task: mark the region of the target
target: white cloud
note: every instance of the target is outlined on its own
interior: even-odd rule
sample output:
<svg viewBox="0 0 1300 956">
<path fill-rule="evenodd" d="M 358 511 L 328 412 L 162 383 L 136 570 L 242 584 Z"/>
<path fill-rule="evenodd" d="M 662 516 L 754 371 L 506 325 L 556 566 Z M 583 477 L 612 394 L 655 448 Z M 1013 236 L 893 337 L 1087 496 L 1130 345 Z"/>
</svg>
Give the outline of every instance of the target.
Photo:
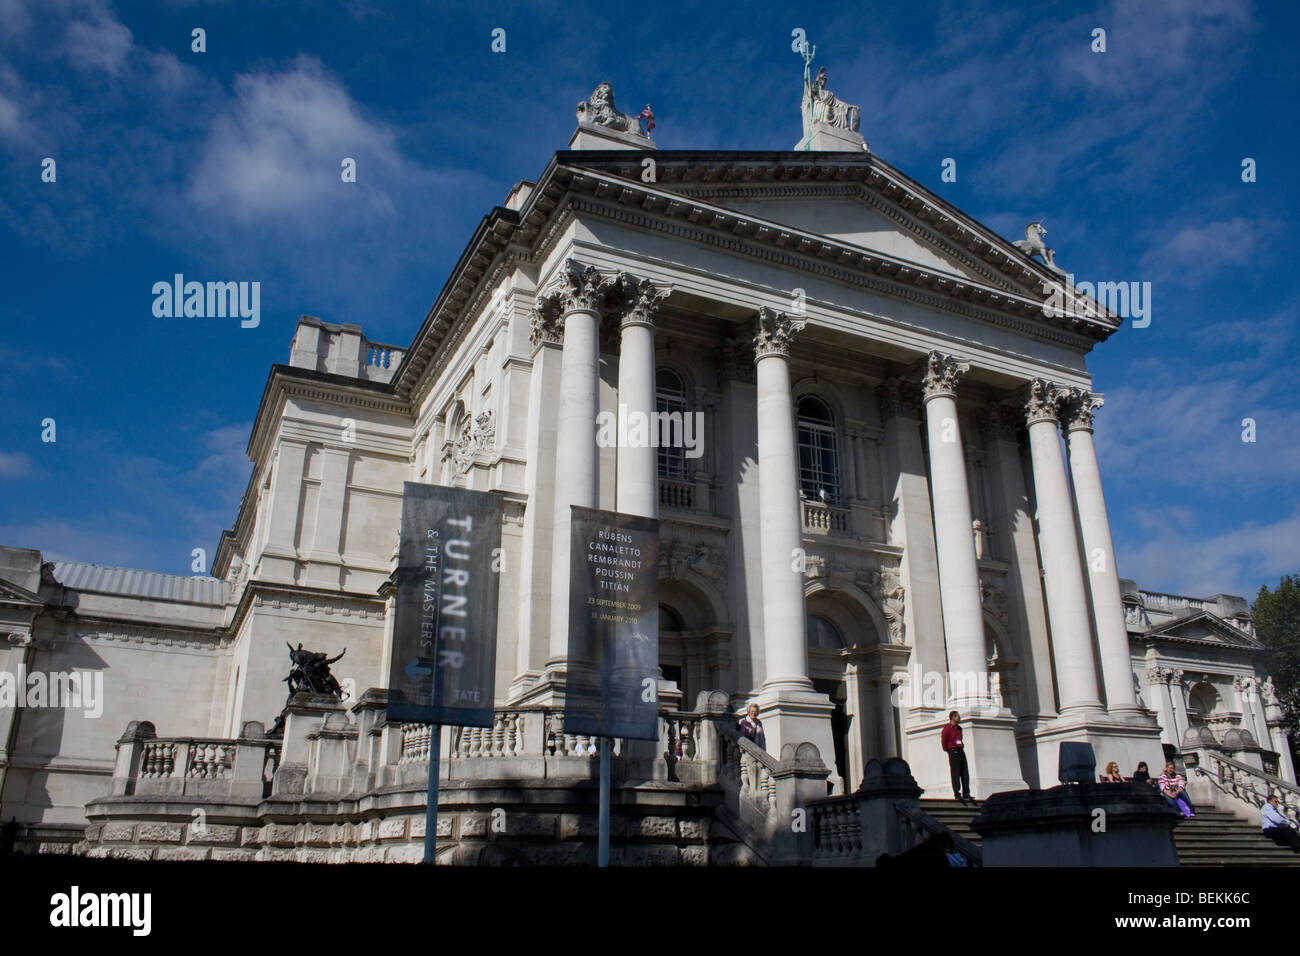
<svg viewBox="0 0 1300 956">
<path fill-rule="evenodd" d="M 29 456 L 24 453 L 14 453 L 0 452 L 0 478 L 24 477 L 32 473 L 32 462 Z"/>
<path fill-rule="evenodd" d="M 1252 601 L 1261 584 L 1275 585 L 1281 574 L 1300 571 L 1300 508 L 1287 516 L 1268 523 L 1253 522 L 1222 532 L 1206 531 L 1204 522 L 1188 525 L 1177 515 L 1167 515 L 1161 511 L 1150 513 L 1140 543 L 1129 547 L 1118 545 L 1117 561 L 1121 575 L 1134 580 L 1143 588 L 1203 597 L 1218 593 L 1236 594 Z"/>
<path fill-rule="evenodd" d="M 1261 243 L 1275 232 L 1278 224 L 1270 220 L 1253 220 L 1238 216 L 1230 219 L 1211 222 L 1200 225 L 1186 225 L 1175 232 L 1161 245 L 1148 251 L 1140 259 L 1140 269 L 1154 281 L 1181 281 L 1191 285 L 1205 281 L 1224 268 L 1248 262 L 1254 258 Z"/>
<path fill-rule="evenodd" d="M 314 58 L 300 55 L 285 72 L 245 74 L 234 79 L 235 96 L 226 112 L 214 119 L 190 187 L 191 200 L 210 211 L 248 224 L 319 211 L 339 197 L 344 186 L 340 174 L 342 161 L 346 156 L 358 161 L 358 183 L 345 185 L 366 195 L 369 214 L 389 215 L 395 210 L 391 199 L 382 186 L 397 179 L 403 165 L 391 128 L 367 119 L 338 81 Z"/>
<path fill-rule="evenodd" d="M 132 32 L 125 26 L 116 20 L 105 7 L 91 12 L 89 19 L 75 22 L 68 25 L 63 44 L 63 54 L 75 69 L 84 71 L 101 70 L 116 78 L 122 71 L 132 46 Z"/>
</svg>

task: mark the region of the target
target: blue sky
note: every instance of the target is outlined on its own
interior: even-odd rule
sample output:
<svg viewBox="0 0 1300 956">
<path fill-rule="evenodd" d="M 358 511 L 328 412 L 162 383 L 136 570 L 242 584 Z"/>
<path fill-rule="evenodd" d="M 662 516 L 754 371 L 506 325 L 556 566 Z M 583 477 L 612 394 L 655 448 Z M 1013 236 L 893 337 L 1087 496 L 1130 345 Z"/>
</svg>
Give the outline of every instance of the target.
<svg viewBox="0 0 1300 956">
<path fill-rule="evenodd" d="M 573 105 L 607 78 L 626 112 L 654 104 L 659 146 L 783 150 L 799 140 L 800 59 L 791 49 L 791 30 L 805 29 L 837 95 L 861 106 L 862 130 L 876 154 L 1008 238 L 1019 238 L 1027 220 L 1046 216 L 1058 263 L 1081 279 L 1152 282 L 1151 326 L 1123 329 L 1090 356 L 1096 388 L 1108 396 L 1096 432 L 1121 573 L 1154 590 L 1248 595 L 1300 567 L 1300 406 L 1293 363 L 1300 298 L 1294 287 L 1298 94 L 1295 5 L 1230 2 L 825 4 L 821 9 L 761 4 L 472 4 L 459 9 L 380 3 L 107 3 L 102 0 L 0 0 L 0 245 L 5 281 L 0 306 L 0 542 L 63 558 L 187 573 L 195 546 L 214 552 L 220 531 L 231 524 L 250 469 L 243 451 L 270 364 L 285 361 L 298 314 L 360 324 L 369 338 L 406 346 L 480 218 L 521 178 L 535 178 L 574 128 Z M 151 286 L 179 271 L 191 278 L 261 281 L 261 326 L 243 330 L 237 320 L 154 318 Z M 358 160 L 358 183 L 340 184 L 342 156 Z M 191 52 L 192 28 L 206 29 L 207 53 Z M 957 159 L 957 182 L 940 181 L 943 158 Z M 1244 157 L 1257 160 L 1258 182 L 1242 183 Z M 57 182 L 41 182 L 43 158 L 57 160 Z M 1090 51 L 1095 27 L 1107 30 L 1107 52 Z M 56 419 L 57 442 L 40 441 L 44 418 Z M 506 52 L 491 52 L 491 31 L 506 30 Z M 1256 420 L 1257 442 L 1240 440 L 1245 417 Z"/>
</svg>

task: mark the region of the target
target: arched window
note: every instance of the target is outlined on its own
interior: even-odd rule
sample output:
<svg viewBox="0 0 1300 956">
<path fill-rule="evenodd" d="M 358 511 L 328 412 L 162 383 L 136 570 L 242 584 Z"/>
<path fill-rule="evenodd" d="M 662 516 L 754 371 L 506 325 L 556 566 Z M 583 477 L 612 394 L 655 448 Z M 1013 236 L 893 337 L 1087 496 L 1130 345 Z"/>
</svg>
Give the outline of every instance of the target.
<svg viewBox="0 0 1300 956">
<path fill-rule="evenodd" d="M 1199 682 L 1188 692 L 1187 705 L 1190 721 L 1194 723 L 1202 722 L 1219 711 L 1221 700 L 1217 691 L 1209 682 Z"/>
<path fill-rule="evenodd" d="M 671 435 L 682 436 L 681 422 L 686 414 L 687 400 L 685 384 L 681 376 L 669 367 L 658 367 L 656 374 L 656 412 L 662 414 L 679 415 L 677 426 L 669 431 Z M 658 448 L 658 475 L 663 478 L 678 480 L 689 480 L 689 474 L 685 449 L 679 442 L 674 446 L 660 444 Z"/>
<path fill-rule="evenodd" d="M 833 414 L 825 402 L 813 396 L 803 396 L 797 402 L 797 426 L 800 461 L 800 487 L 807 498 L 814 501 L 822 500 L 830 504 L 838 504 L 840 500 L 840 485 L 836 433 Z"/>
<path fill-rule="evenodd" d="M 809 648 L 815 648 L 835 650 L 842 650 L 845 646 L 844 640 L 838 628 L 828 619 L 816 614 L 808 614 L 807 619 L 807 639 Z"/>
</svg>

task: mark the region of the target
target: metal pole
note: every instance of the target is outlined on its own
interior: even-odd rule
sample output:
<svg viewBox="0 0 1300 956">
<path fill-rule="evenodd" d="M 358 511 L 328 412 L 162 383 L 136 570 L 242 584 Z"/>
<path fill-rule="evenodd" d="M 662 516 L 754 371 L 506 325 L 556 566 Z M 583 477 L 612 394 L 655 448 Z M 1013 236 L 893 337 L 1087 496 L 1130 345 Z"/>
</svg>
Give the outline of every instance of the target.
<svg viewBox="0 0 1300 956">
<path fill-rule="evenodd" d="M 610 738 L 602 736 L 600 750 L 600 775 L 598 837 L 598 866 L 605 867 L 609 866 L 610 846 L 610 768 L 611 764 L 610 747 Z"/>
<path fill-rule="evenodd" d="M 440 749 L 441 745 L 441 724 L 430 724 L 429 764 L 428 771 L 426 816 L 423 863 L 431 865 L 435 863 L 436 851 L 438 805 Z"/>
</svg>

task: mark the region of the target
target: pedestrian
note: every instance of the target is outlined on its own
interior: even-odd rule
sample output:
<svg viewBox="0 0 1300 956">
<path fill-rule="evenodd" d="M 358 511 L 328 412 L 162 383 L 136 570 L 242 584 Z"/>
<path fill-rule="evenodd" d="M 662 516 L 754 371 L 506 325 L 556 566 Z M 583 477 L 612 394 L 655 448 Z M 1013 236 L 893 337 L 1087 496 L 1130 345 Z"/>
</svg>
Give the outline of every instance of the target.
<svg viewBox="0 0 1300 956">
<path fill-rule="evenodd" d="M 1134 782 L 1151 783 L 1151 778 L 1149 772 L 1148 766 L 1146 762 L 1139 762 L 1135 771 L 1131 779 Z"/>
<path fill-rule="evenodd" d="M 968 766 L 964 750 L 963 732 L 959 722 L 959 712 L 954 710 L 949 713 L 949 722 L 944 727 L 941 734 L 941 744 L 949 759 L 951 782 L 954 798 L 964 803 L 971 800 Z"/>
<path fill-rule="evenodd" d="M 1300 835 L 1279 809 L 1279 798 L 1277 794 L 1271 794 L 1261 809 L 1261 827 L 1263 833 L 1279 845 L 1289 846 L 1293 852 L 1300 852 Z"/>
<path fill-rule="evenodd" d="M 1112 761 L 1106 765 L 1104 777 L 1103 775 L 1101 782 L 1109 783 L 1126 782 L 1120 773 L 1117 761 Z"/>
<path fill-rule="evenodd" d="M 749 739 L 759 747 L 766 750 L 766 743 L 764 730 L 759 715 L 759 706 L 755 703 L 750 703 L 747 708 L 746 716 L 738 723 L 738 729 L 742 735 Z"/>
<path fill-rule="evenodd" d="M 1170 805 L 1179 810 L 1185 818 L 1193 818 L 1195 814 L 1186 791 L 1186 779 L 1177 773 L 1174 762 L 1167 762 L 1164 772 L 1158 779 L 1158 784 L 1160 791 Z"/>
</svg>

